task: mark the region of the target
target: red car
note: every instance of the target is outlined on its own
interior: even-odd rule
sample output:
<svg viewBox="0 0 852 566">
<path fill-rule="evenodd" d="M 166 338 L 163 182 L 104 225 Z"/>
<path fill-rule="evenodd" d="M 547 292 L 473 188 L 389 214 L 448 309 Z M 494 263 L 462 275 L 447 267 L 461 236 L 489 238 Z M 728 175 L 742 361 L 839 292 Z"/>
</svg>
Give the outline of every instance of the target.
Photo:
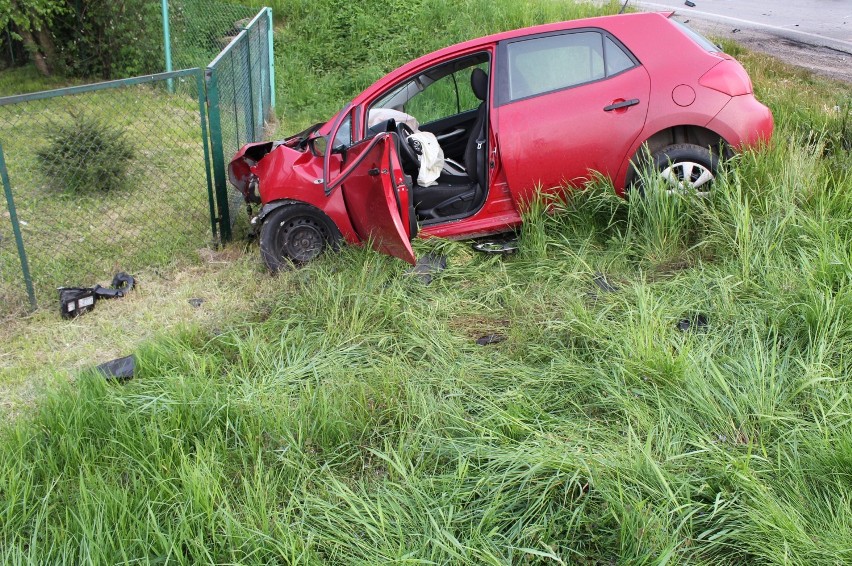
<svg viewBox="0 0 852 566">
<path fill-rule="evenodd" d="M 594 171 L 609 176 L 620 195 L 637 180 L 637 168 L 652 165 L 675 189 L 704 192 L 711 186 L 719 160 L 768 140 L 774 128 L 770 110 L 754 98 L 751 80 L 740 64 L 704 38 L 672 19 L 671 14 L 638 13 L 553 23 L 497 34 L 454 45 L 414 60 L 383 77 L 352 100 L 333 119 L 281 141 L 250 144 L 240 149 L 230 164 L 229 178 L 249 203 L 260 203 L 260 244 L 263 260 L 271 270 L 307 261 L 342 242 L 363 243 L 413 264 L 415 260 L 410 241 L 414 236 L 468 238 L 509 231 L 520 226 L 522 205 L 541 190 L 567 190 L 584 185 Z"/>
</svg>

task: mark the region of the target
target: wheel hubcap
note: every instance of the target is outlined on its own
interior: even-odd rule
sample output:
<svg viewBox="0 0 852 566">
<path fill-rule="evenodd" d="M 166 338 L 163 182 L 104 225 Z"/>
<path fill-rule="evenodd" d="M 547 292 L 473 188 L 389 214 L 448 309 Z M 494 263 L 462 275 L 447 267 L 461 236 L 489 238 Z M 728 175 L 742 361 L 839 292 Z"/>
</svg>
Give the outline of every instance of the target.
<svg viewBox="0 0 852 566">
<path fill-rule="evenodd" d="M 324 247 L 326 239 L 322 227 L 312 219 L 304 218 L 292 220 L 282 231 L 282 249 L 283 255 L 296 262 L 307 262 L 321 253 Z"/>
<path fill-rule="evenodd" d="M 662 170 L 660 174 L 662 178 L 668 186 L 667 193 L 679 193 L 694 194 L 701 197 L 709 196 L 709 192 L 715 177 L 711 171 L 704 165 L 690 161 L 681 161 L 683 162 L 674 163 Z"/>
</svg>

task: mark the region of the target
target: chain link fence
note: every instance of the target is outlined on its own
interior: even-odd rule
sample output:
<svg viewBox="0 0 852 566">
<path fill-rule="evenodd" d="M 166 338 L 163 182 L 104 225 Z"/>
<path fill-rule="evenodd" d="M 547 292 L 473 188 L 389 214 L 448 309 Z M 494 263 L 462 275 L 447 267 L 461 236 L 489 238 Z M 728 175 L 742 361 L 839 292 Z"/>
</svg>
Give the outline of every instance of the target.
<svg viewBox="0 0 852 566">
<path fill-rule="evenodd" d="M 222 237 L 228 240 L 235 220 L 243 203 L 242 195 L 228 184 L 225 169 L 226 162 L 243 144 L 264 139 L 267 124 L 273 119 L 274 95 L 274 74 L 271 37 L 272 15 L 270 10 L 266 9 L 255 16 L 232 40 L 229 44 L 211 63 L 206 70 L 210 111 L 211 140 L 214 159 L 214 174 L 218 199 L 224 205 L 220 208 Z"/>
<path fill-rule="evenodd" d="M 169 0 L 168 7 L 171 59 L 175 68 L 206 67 L 219 53 L 223 51 L 242 30 L 248 27 L 253 18 L 258 14 L 257 10 L 242 5 L 222 2 L 212 2 L 205 0 Z"/>
<path fill-rule="evenodd" d="M 88 286 L 111 279 L 116 271 L 132 271 L 151 266 L 166 266 L 186 258 L 211 241 L 210 176 L 205 107 L 206 99 L 202 70 L 197 69 L 150 77 L 118 81 L 0 99 L 0 150 L 8 181 L 1 209 L 4 221 L 0 233 L 0 299 L 9 311 L 28 303 L 25 290 L 28 284 L 40 300 L 55 294 L 57 286 Z M 20 267 L 22 251 L 27 263 L 31 284 Z M 165 87 L 168 80 L 172 85 L 171 92 Z"/>
<path fill-rule="evenodd" d="M 109 281 L 116 272 L 161 269 L 197 256 L 197 249 L 230 237 L 240 202 L 225 178 L 227 161 L 242 144 L 261 139 L 273 106 L 271 10 L 254 11 L 236 4 L 179 0 L 169 4 L 171 35 L 164 34 L 173 50 L 176 64 L 204 67 L 10 97 L 0 98 L 0 171 L 4 195 L 0 199 L 0 317 L 56 303 L 56 286 L 88 286 Z"/>
</svg>

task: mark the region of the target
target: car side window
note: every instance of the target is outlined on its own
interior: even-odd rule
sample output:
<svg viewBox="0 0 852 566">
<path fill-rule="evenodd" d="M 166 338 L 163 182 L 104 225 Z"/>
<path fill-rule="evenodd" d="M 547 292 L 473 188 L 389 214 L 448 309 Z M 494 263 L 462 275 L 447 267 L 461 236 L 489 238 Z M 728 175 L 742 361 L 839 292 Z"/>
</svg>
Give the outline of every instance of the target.
<svg viewBox="0 0 852 566">
<path fill-rule="evenodd" d="M 490 53 L 483 51 L 445 62 L 427 69 L 384 92 L 368 107 L 367 120 L 368 136 L 370 128 L 377 125 L 376 120 L 387 114 L 376 112 L 381 109 L 402 113 L 410 118 L 409 125 L 414 129 L 433 122 L 475 110 L 482 103 L 476 97 L 471 88 L 471 74 L 476 67 L 488 73 L 490 69 Z M 400 117 L 395 117 L 396 121 L 400 121 Z"/>
<path fill-rule="evenodd" d="M 597 31 L 582 31 L 532 38 L 508 43 L 506 49 L 508 80 L 508 102 L 599 80 L 636 66 L 634 59 L 609 37 Z"/>
<path fill-rule="evenodd" d="M 350 113 L 341 124 L 336 134 L 332 147 L 333 150 L 343 147 L 344 148 L 352 145 L 352 115 Z"/>
<path fill-rule="evenodd" d="M 609 37 L 605 37 L 604 42 L 605 57 L 606 75 L 609 77 L 631 68 L 635 65 L 633 59 L 618 45 Z"/>
<path fill-rule="evenodd" d="M 414 96 L 404 105 L 403 111 L 416 117 L 422 125 L 439 119 L 458 114 L 477 108 L 481 102 L 474 96 L 470 86 L 470 75 L 473 68 L 468 68 L 448 75 L 436 81 Z M 477 65 L 487 71 L 487 63 Z"/>
</svg>

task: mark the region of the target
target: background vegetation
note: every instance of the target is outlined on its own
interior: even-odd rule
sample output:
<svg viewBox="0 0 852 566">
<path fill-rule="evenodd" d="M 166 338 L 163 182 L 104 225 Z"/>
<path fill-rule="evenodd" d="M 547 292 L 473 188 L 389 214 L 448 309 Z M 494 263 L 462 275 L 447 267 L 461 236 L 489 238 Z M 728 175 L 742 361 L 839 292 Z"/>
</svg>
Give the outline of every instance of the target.
<svg viewBox="0 0 852 566">
<path fill-rule="evenodd" d="M 21 65 L 31 60 L 42 74 L 109 79 L 163 71 L 162 27 L 159 2 L 148 0 L 117 0 L 106 2 L 95 0 L 0 0 L 0 63 L 0 67 Z"/>
<path fill-rule="evenodd" d="M 417 241 L 416 252 L 445 254 L 449 265 L 429 286 L 405 274 L 406 265 L 366 250 L 350 248 L 275 279 L 263 275 L 258 261 L 234 261 L 230 281 L 207 295 L 210 319 L 153 333 L 137 350 L 138 376 L 126 385 L 108 383 L 93 371 L 48 388 L 34 409 L 3 429 L 0 449 L 0 556 L 4 562 L 349 563 L 542 563 L 838 564 L 852 562 L 852 367 L 852 174 L 848 157 L 850 86 L 827 82 L 725 44 L 748 67 L 760 99 L 772 106 L 778 128 L 771 147 L 735 158 L 709 200 L 650 197 L 623 201 L 601 182 L 544 213 L 544 203 L 528 212 L 517 255 L 503 258 L 476 254 L 464 242 Z M 280 3 L 276 51 L 285 132 L 324 118 L 369 81 L 415 55 L 467 37 L 596 11 L 552 2 L 459 1 L 450 12 L 442 2 L 425 0 L 387 9 L 385 3 Z M 123 309 L 154 303 L 106 303 L 71 328 L 55 326 L 58 344 L 68 332 L 107 332 L 127 347 L 139 341 L 116 332 L 115 316 L 154 317 Z M 705 315 L 708 326 L 681 333 L 677 322 Z M 474 340 L 491 333 L 506 340 L 482 347 Z M 25 335 L 16 334 L 10 344 L 27 352 Z M 38 361 L 27 360 L 24 378 L 38 373 Z M 43 316 L 38 331 L 56 325 Z"/>
</svg>

